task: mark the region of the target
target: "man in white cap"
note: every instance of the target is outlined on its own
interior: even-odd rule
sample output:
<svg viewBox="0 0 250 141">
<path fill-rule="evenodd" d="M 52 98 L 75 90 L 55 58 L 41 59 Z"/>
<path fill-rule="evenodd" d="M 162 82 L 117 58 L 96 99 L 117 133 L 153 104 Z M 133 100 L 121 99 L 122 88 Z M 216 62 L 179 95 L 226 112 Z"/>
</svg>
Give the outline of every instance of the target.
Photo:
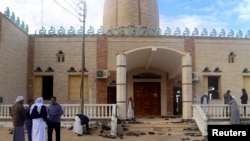
<svg viewBox="0 0 250 141">
<path fill-rule="evenodd" d="M 22 96 L 18 96 L 16 99 L 15 103 L 12 105 L 11 110 L 11 115 L 13 119 L 13 127 L 14 125 L 13 134 L 13 141 L 25 141 L 24 132 L 25 113 L 25 109 L 23 105 L 24 101 L 24 97 Z"/>
</svg>

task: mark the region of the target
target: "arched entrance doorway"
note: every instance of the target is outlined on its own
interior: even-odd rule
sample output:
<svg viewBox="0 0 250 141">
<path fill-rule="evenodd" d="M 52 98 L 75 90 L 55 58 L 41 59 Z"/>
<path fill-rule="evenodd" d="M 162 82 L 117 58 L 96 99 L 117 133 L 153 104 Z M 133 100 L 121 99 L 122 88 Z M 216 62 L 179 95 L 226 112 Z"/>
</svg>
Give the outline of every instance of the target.
<svg viewBox="0 0 250 141">
<path fill-rule="evenodd" d="M 127 96 L 132 93 L 135 100 L 138 95 L 143 98 L 147 97 L 147 93 L 145 93 L 144 89 L 149 89 L 146 91 L 151 91 L 151 86 L 149 87 L 143 80 L 139 83 L 133 83 L 133 87 L 127 87 L 127 83 L 130 86 L 132 82 L 127 80 L 127 72 L 136 68 L 140 68 L 146 71 L 155 68 L 162 71 L 168 74 L 164 76 L 164 79 L 172 79 L 178 75 L 182 75 L 182 93 L 183 97 L 182 104 L 182 117 L 185 119 L 191 118 L 192 93 L 192 73 L 191 58 L 189 53 L 180 51 L 175 49 L 164 47 L 142 47 L 144 48 L 139 48 L 123 52 L 117 54 L 117 104 L 118 108 L 117 115 L 120 119 L 126 119 L 127 104 Z M 168 107 L 166 105 L 167 101 L 166 92 L 167 94 L 166 87 L 161 87 L 160 89 L 161 98 L 157 101 L 160 106 L 160 115 L 165 115 L 164 111 L 166 111 Z M 154 92 L 149 92 L 153 94 L 148 96 L 150 100 L 144 101 L 146 100 L 140 100 L 141 104 L 145 106 L 148 101 L 153 101 L 154 97 Z M 140 115 L 147 115 L 143 111 L 146 109 L 142 107 L 137 109 L 137 110 L 141 112 L 136 114 Z M 141 94 L 138 92 L 130 92 L 133 88 L 137 90 L 143 88 Z M 160 81 L 160 86 L 162 86 L 163 81 Z M 165 101 L 162 101 L 163 96 L 165 96 Z M 153 84 L 155 88 L 157 84 Z M 150 113 L 153 115 L 156 113 Z M 139 104 L 136 106 L 140 107 Z M 129 93 L 126 92 L 129 91 Z"/>
</svg>

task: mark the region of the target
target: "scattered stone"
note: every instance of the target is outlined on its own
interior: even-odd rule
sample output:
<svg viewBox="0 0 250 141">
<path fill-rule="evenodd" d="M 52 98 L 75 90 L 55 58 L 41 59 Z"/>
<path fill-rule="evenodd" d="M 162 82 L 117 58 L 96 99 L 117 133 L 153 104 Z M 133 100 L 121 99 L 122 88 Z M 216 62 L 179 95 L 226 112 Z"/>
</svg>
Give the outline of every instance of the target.
<svg viewBox="0 0 250 141">
<path fill-rule="evenodd" d="M 158 135 L 165 135 L 162 133 L 158 133 Z M 170 135 L 171 137 L 171 134 Z"/>
<path fill-rule="evenodd" d="M 139 134 L 134 132 L 127 132 L 126 135 L 131 136 L 139 136 Z"/>
<path fill-rule="evenodd" d="M 165 130 L 163 129 L 166 127 L 157 127 L 159 126 L 153 127 L 152 125 L 152 128 L 145 132 L 137 131 L 139 128 L 137 129 L 136 125 L 131 125 L 134 124 L 144 124 L 148 125 L 150 124 L 154 124 L 154 122 L 151 123 L 150 120 L 144 120 L 147 122 L 142 121 L 130 120 L 121 120 L 120 123 L 117 124 L 117 131 L 115 136 L 111 136 L 110 133 L 110 129 L 109 124 L 105 123 L 106 122 L 100 123 L 99 121 L 98 131 L 100 131 L 100 135 L 98 135 L 105 138 L 114 139 L 125 139 L 125 135 L 130 136 L 138 137 L 142 135 L 162 135 L 173 136 L 176 134 L 174 133 L 175 129 L 167 126 Z M 166 125 L 170 124 L 171 123 L 177 123 L 183 124 L 181 123 L 187 124 L 185 123 L 190 123 L 190 127 L 188 124 L 188 127 L 182 127 L 178 125 L 177 125 L 179 129 L 182 129 L 184 133 L 181 133 L 187 136 L 202 136 L 200 132 L 196 132 L 198 128 L 194 125 L 193 124 L 191 120 L 181 120 L 175 119 L 171 120 L 170 118 L 166 118 L 165 120 L 170 120 L 166 122 Z M 182 138 L 183 141 L 189 141 L 193 138 L 189 137 L 191 138 Z M 202 141 L 201 138 L 200 137 L 193 141 Z M 158 120 L 161 121 L 158 123 L 162 124 L 165 124 L 164 121 L 162 121 Z M 206 140 L 202 140 L 204 141 L 208 141 Z M 136 126 L 135 127 L 135 128 L 132 127 Z"/>
<path fill-rule="evenodd" d="M 123 131 L 129 131 L 129 129 L 127 128 L 123 128 Z"/>
<path fill-rule="evenodd" d="M 147 132 L 151 135 L 156 134 L 153 132 Z"/>
<path fill-rule="evenodd" d="M 73 126 L 72 126 L 67 129 L 69 130 L 73 130 Z"/>
<path fill-rule="evenodd" d="M 122 124 L 121 127 L 128 127 L 126 125 Z"/>
</svg>

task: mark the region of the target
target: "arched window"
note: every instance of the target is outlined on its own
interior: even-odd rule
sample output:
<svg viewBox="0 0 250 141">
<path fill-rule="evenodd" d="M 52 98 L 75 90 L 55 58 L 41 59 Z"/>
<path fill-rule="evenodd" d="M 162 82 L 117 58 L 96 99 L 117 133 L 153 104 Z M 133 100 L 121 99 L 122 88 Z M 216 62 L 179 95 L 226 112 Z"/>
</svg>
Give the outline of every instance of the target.
<svg viewBox="0 0 250 141">
<path fill-rule="evenodd" d="M 57 62 L 64 62 L 65 60 L 65 53 L 64 55 L 63 51 L 59 50 L 57 54 Z"/>
</svg>

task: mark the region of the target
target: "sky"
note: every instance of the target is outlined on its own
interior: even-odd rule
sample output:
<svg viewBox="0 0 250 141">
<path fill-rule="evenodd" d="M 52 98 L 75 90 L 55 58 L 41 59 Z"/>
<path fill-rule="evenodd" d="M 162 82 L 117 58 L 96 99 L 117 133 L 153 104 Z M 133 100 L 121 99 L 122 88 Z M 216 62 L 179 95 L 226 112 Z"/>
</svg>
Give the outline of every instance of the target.
<svg viewBox="0 0 250 141">
<path fill-rule="evenodd" d="M 201 32 L 205 28 L 209 33 L 214 29 L 219 33 L 223 28 L 228 33 L 231 29 L 235 33 L 241 30 L 245 34 L 250 28 L 250 0 L 158 0 L 159 17 L 160 27 L 163 32 L 169 27 L 173 33 L 178 28 L 183 32 L 185 28 L 189 29 L 191 34 L 195 27 Z M 19 17 L 20 21 L 28 25 L 29 29 L 29 34 L 33 34 L 38 33 L 42 26 L 46 28 L 47 32 L 53 26 L 57 32 L 61 26 L 67 31 L 71 26 L 78 30 L 83 25 L 82 18 L 79 14 L 79 12 L 84 13 L 76 7 L 80 0 L 0 0 L 0 10 L 3 14 L 7 7 L 9 7 L 10 13 L 14 12 L 16 17 Z M 102 21 L 104 0 L 86 0 L 86 7 L 85 32 L 92 26 L 96 32 L 102 25 Z"/>
</svg>

